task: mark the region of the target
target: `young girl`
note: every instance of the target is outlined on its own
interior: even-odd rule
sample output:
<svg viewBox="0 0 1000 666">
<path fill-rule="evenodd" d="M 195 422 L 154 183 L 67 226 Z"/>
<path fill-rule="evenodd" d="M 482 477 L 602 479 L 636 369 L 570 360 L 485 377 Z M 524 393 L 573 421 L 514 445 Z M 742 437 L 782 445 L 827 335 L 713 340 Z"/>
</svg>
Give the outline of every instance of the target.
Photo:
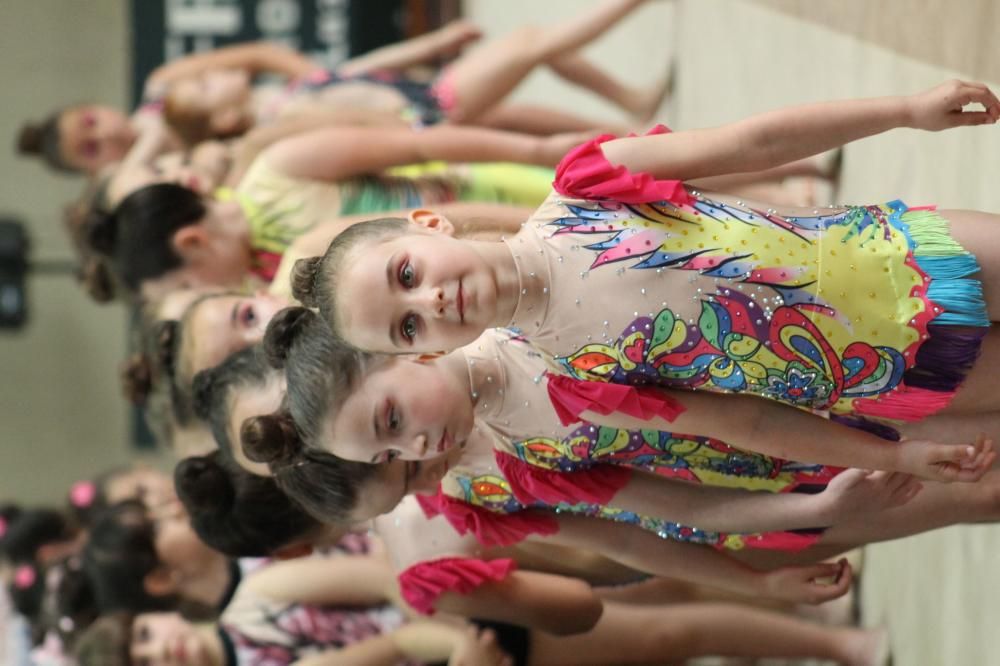
<svg viewBox="0 0 1000 666">
<path fill-rule="evenodd" d="M 986 86 L 953 82 L 915 96 L 816 105 L 767 114 L 723 128 L 609 141 L 607 136 L 573 150 L 558 168 L 557 190 L 517 236 L 502 244 L 458 242 L 391 222 L 352 228 L 333 242 L 325 257 L 302 263 L 296 294 L 303 303 L 318 305 L 334 330 L 350 343 L 366 349 L 397 353 L 451 349 L 470 342 L 490 326 L 512 326 L 552 357 L 554 373 L 597 382 L 585 388 L 562 377 L 548 385 L 568 417 L 615 410 L 608 402 L 614 384 L 644 384 L 748 393 L 816 411 L 874 419 L 917 420 L 939 413 L 967 416 L 952 438 L 967 442 L 986 426 L 982 416 L 996 407 L 980 385 L 992 371 L 993 338 L 984 306 L 998 285 L 969 278 L 979 267 L 960 242 L 990 254 L 994 245 L 985 234 L 990 215 L 908 208 L 903 203 L 813 211 L 783 211 L 685 189 L 681 181 L 654 178 L 692 178 L 770 167 L 898 126 L 932 129 L 996 121 L 1000 105 Z M 927 478 L 973 480 L 982 475 L 985 445 L 947 446 L 916 440 L 889 447 L 861 432 L 835 427 L 826 439 L 814 436 L 823 423 L 801 411 L 786 410 L 780 415 L 787 433 L 761 445 L 760 452 L 830 464 L 910 472 Z M 740 397 L 698 394 L 659 394 L 659 415 L 604 416 L 605 425 L 684 430 L 731 441 L 756 423 L 759 404 Z M 982 102 L 986 112 L 962 112 L 962 104 Z M 971 366 L 982 345 L 985 358 Z"/>
<path fill-rule="evenodd" d="M 604 613 L 592 631 L 577 637 L 562 637 L 506 626 L 496 629 L 500 644 L 509 650 L 516 664 L 599 663 L 661 663 L 664 658 L 679 659 L 710 653 L 749 656 L 784 656 L 814 654 L 846 663 L 870 664 L 878 648 L 878 632 L 852 630 L 830 630 L 774 613 L 727 603 L 710 602 L 678 604 L 675 595 L 643 606 L 634 606 L 632 591 L 652 591 L 652 585 L 644 584 L 635 587 L 595 589 L 604 601 Z M 280 499 L 273 479 L 254 476 L 231 465 L 217 454 L 201 458 L 192 458 L 179 464 L 177 476 L 179 492 L 193 500 L 186 503 L 196 525 L 200 523 L 207 542 L 245 549 L 233 555 L 288 551 L 288 538 L 298 543 L 312 543 L 319 525 L 296 537 L 288 529 L 262 530 L 266 515 L 275 511 L 290 518 L 295 510 L 287 498 Z M 566 571 L 587 561 L 567 550 L 551 561 Z M 389 564 L 376 556 L 372 561 L 383 563 L 367 579 L 394 579 Z M 315 563 L 316 575 L 298 577 L 313 586 L 333 575 L 333 566 L 325 576 L 318 570 L 325 565 Z M 241 602 L 242 589 L 223 618 L 223 625 L 235 615 L 231 610 Z M 633 631 L 637 633 L 625 652 L 614 652 Z M 392 479 L 387 477 L 368 485 L 373 494 Z M 281 596 L 294 595 L 296 582 L 288 580 Z M 250 585 L 276 570 L 274 564 L 269 570 L 250 577 Z M 425 487 L 430 478 L 413 480 L 411 487 Z M 721 631 L 727 637 L 721 641 L 710 639 Z M 347 580 L 338 589 L 343 594 Z M 676 585 L 668 589 L 676 595 Z M 204 511 L 206 520 L 197 518 Z M 605 562 L 605 580 L 609 563 Z"/>
<path fill-rule="evenodd" d="M 278 590 L 276 599 L 255 598 L 238 612 L 222 617 L 219 623 L 194 624 L 177 613 L 144 613 L 136 616 L 110 615 L 99 619 L 80 639 L 74 651 L 79 666 L 291 666 L 321 666 L 325 664 L 362 664 L 369 666 L 423 663 L 428 660 L 442 663 L 451 656 L 456 666 L 513 666 L 513 662 L 498 645 L 493 631 L 478 632 L 436 622 L 424 622 L 401 626 L 401 614 L 391 609 L 328 608 L 315 604 L 290 603 L 284 600 L 287 594 Z M 281 563 L 260 576 L 288 579 L 302 563 Z"/>
<path fill-rule="evenodd" d="M 506 169 L 498 181 L 485 177 L 478 180 L 453 173 L 407 176 L 363 176 L 399 164 L 471 157 L 473 142 L 484 137 L 494 158 L 554 165 L 560 153 L 578 140 L 572 137 L 518 138 L 500 132 L 468 128 L 438 128 L 419 134 L 396 135 L 391 129 L 368 134 L 364 129 L 333 129 L 280 142 L 259 157 L 260 169 L 251 168 L 235 194 L 211 200 L 177 184 L 153 184 L 129 194 L 112 213 L 92 220 L 89 236 L 93 249 L 107 257 L 122 283 L 133 291 L 142 287 L 145 298 L 155 298 L 170 290 L 187 286 L 239 284 L 250 270 L 269 282 L 288 243 L 317 224 L 355 213 L 403 209 L 461 199 L 486 201 L 537 202 L 544 196 L 543 187 L 525 186 Z M 530 182 L 545 182 L 544 171 L 534 170 L 527 175 Z M 175 270 L 188 263 L 185 272 Z"/>
<path fill-rule="evenodd" d="M 430 126 L 442 122 L 485 125 L 545 134 L 594 128 L 593 123 L 569 114 L 543 109 L 497 108 L 502 99 L 539 65 L 546 64 L 569 81 L 587 87 L 644 120 L 650 117 L 666 94 L 668 81 L 650 91 L 637 91 L 622 85 L 575 53 L 637 8 L 645 0 L 604 0 L 571 20 L 549 27 L 526 26 L 469 53 L 460 55 L 431 85 L 405 76 L 398 71 L 413 63 L 413 58 L 381 58 L 382 62 L 355 63 L 333 72 L 314 71 L 283 90 L 250 87 L 250 76 L 239 68 L 204 68 L 196 77 L 175 77 L 165 95 L 166 118 L 191 144 L 209 137 L 237 135 L 258 124 L 302 114 L 325 114 L 338 124 Z M 460 23 L 446 41 L 452 44 L 467 40 L 468 26 Z"/>
<path fill-rule="evenodd" d="M 492 329 L 464 349 L 425 363 L 365 356 L 338 347 L 317 315 L 302 307 L 282 311 L 270 324 L 265 346 L 277 364 L 287 364 L 288 409 L 304 441 L 345 459 L 377 464 L 397 458 L 419 462 L 446 455 L 452 471 L 441 486 L 446 510 L 458 502 L 502 513 L 519 513 L 532 506 L 554 506 L 636 523 L 663 536 L 735 548 L 754 546 L 801 548 L 815 541 L 815 535 L 724 536 L 716 532 L 757 532 L 829 526 L 864 509 L 874 511 L 909 500 L 920 487 L 902 476 L 884 475 L 869 485 L 861 472 L 851 471 L 819 494 L 782 493 L 789 490 L 818 492 L 841 471 L 748 455 L 715 441 L 679 434 L 558 425 L 559 415 L 546 396 L 544 359 L 525 342 L 505 332 Z M 746 440 L 772 438 L 782 425 L 762 414 L 762 426 Z M 703 487 L 648 475 L 646 469 L 686 480 L 707 481 Z M 779 494 L 755 494 L 711 485 L 740 486 L 772 490 Z M 262 417 L 244 430 L 248 436 L 261 429 L 267 419 Z M 477 534 L 483 542 L 503 540 L 483 531 Z M 539 524 L 536 529 L 542 533 L 551 526 Z M 696 531 L 677 523 L 699 526 Z"/>
</svg>

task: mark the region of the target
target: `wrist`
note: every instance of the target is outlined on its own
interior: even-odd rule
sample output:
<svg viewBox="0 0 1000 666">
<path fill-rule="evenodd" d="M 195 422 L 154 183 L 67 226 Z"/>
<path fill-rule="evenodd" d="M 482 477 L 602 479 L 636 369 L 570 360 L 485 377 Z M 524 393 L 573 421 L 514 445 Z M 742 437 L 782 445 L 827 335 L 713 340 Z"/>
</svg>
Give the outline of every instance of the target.
<svg viewBox="0 0 1000 666">
<path fill-rule="evenodd" d="M 817 494 L 807 496 L 804 501 L 806 512 L 807 522 L 813 523 L 808 527 L 825 527 L 835 524 L 839 518 L 836 498 L 832 496 L 830 490 L 825 490 Z"/>
<path fill-rule="evenodd" d="M 897 127 L 918 128 L 915 110 L 914 97 L 912 96 L 897 96 L 889 98 L 895 118 L 895 124 Z"/>
</svg>

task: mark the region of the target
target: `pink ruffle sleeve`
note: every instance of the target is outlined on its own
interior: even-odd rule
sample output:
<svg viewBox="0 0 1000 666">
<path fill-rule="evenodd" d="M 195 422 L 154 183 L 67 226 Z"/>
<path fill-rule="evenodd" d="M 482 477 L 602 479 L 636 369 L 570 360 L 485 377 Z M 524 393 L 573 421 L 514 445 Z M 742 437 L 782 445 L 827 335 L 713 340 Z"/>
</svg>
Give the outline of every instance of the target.
<svg viewBox="0 0 1000 666">
<path fill-rule="evenodd" d="M 469 558 L 443 558 L 436 560 L 419 563 L 404 570 L 398 577 L 402 595 L 409 605 L 422 614 L 431 615 L 435 612 L 434 606 L 441 595 L 448 591 L 467 594 L 485 583 L 503 580 L 517 568 L 514 559 L 502 559 L 487 561 Z"/>
<path fill-rule="evenodd" d="M 649 420 L 655 416 L 659 416 L 670 422 L 686 410 L 683 405 L 659 392 L 632 386 L 596 381 L 585 381 L 548 373 L 547 388 L 550 400 L 557 413 L 562 424 L 568 426 L 581 420 L 580 415 L 587 410 L 607 415 L 618 412 L 643 420 Z"/>
<path fill-rule="evenodd" d="M 647 173 L 632 173 L 624 165 L 614 166 L 608 161 L 600 147 L 602 143 L 618 138 L 607 133 L 573 149 L 561 160 L 556 169 L 556 176 L 553 186 L 556 191 L 568 197 L 592 200 L 608 200 L 631 204 L 649 203 L 666 200 L 677 205 L 691 204 L 694 198 L 689 194 L 680 180 L 658 180 Z M 646 136 L 669 133 L 669 128 L 658 124 Z"/>
<path fill-rule="evenodd" d="M 547 504 L 556 504 L 563 501 L 572 504 L 583 502 L 606 506 L 619 490 L 626 485 L 631 477 L 631 470 L 613 465 L 599 465 L 589 469 L 573 472 L 560 472 L 531 465 L 510 454 L 498 451 L 495 456 L 498 466 L 510 485 L 514 495 L 521 503 L 530 504 L 540 501 Z"/>
<path fill-rule="evenodd" d="M 503 514 L 490 511 L 445 494 L 440 489 L 436 496 L 417 495 L 417 500 L 425 514 L 430 518 L 441 514 L 459 534 L 472 533 L 480 544 L 489 547 L 507 546 L 520 542 L 530 535 L 550 535 L 559 531 L 558 523 L 554 517 L 533 511 L 527 511 Z"/>
</svg>

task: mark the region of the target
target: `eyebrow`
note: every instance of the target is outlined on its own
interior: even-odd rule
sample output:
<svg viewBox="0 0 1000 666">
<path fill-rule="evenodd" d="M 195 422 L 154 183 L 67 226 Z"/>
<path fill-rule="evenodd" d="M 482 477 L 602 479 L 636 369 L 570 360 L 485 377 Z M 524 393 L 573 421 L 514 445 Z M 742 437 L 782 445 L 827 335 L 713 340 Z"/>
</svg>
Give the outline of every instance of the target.
<svg viewBox="0 0 1000 666">
<path fill-rule="evenodd" d="M 372 421 L 373 429 L 376 441 L 381 441 L 381 436 L 379 420 L 379 407 L 377 404 L 373 410 L 373 416 Z M 370 459 L 373 464 L 377 464 L 378 453 Z"/>
<path fill-rule="evenodd" d="M 393 267 L 395 262 L 393 260 L 395 256 L 394 254 L 386 263 L 386 282 L 390 292 L 393 290 L 394 284 Z M 389 329 L 389 336 L 392 343 L 395 347 L 400 347 L 398 332 L 390 316 Z"/>
<path fill-rule="evenodd" d="M 238 299 L 234 304 L 231 310 L 230 318 L 230 322 L 231 326 L 235 328 L 236 324 L 236 319 L 237 319 L 240 302 Z"/>
</svg>

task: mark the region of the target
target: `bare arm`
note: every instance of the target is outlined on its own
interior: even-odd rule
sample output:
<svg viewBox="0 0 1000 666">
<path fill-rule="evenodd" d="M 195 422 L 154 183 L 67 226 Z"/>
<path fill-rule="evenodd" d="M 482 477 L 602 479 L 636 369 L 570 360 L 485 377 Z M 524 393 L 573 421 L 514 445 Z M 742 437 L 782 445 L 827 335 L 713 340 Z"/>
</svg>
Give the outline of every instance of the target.
<svg viewBox="0 0 1000 666">
<path fill-rule="evenodd" d="M 264 41 L 245 43 L 189 55 L 176 59 L 157 68 L 147 77 L 145 88 L 147 95 L 156 96 L 174 81 L 194 76 L 211 69 L 243 69 L 254 75 L 265 73 L 272 73 L 292 78 L 303 76 L 320 68 L 318 63 L 294 50 L 276 43 Z"/>
<path fill-rule="evenodd" d="M 565 153 L 580 140 L 580 135 L 558 135 L 544 138 L 481 128 L 443 125 L 419 132 L 407 129 L 381 128 L 331 128 L 314 131 L 284 140 L 270 147 L 264 154 L 272 167 L 290 177 L 336 181 L 401 165 L 437 160 L 457 162 L 516 162 L 553 167 Z"/>
<path fill-rule="evenodd" d="M 656 177 L 685 180 L 734 173 L 761 171 L 832 149 L 853 141 L 900 127 L 937 130 L 964 125 L 994 123 L 1000 116 L 1000 102 L 985 85 L 952 81 L 917 95 L 826 102 L 793 107 L 764 113 L 719 128 L 694 130 L 654 136 L 617 139 L 601 145 L 604 154 L 613 164 L 625 166 L 633 171 L 650 173 Z M 962 111 L 963 106 L 975 102 L 984 104 L 985 112 Z"/>
<path fill-rule="evenodd" d="M 661 391 L 684 406 L 685 410 L 672 422 L 658 416 L 648 421 L 618 413 L 604 415 L 591 411 L 581 414 L 584 420 L 608 426 L 627 429 L 647 428 L 697 434 L 718 439 L 735 446 L 784 459 L 838 466 L 902 472 L 941 481 L 975 481 L 983 475 L 991 462 L 992 442 L 982 439 L 969 446 L 946 445 L 920 440 L 910 440 L 901 444 L 885 440 L 862 430 L 848 427 L 775 401 L 744 395 L 711 393 L 706 391 Z"/>
<path fill-rule="evenodd" d="M 908 475 L 879 473 L 871 475 L 860 470 L 850 470 L 838 476 L 823 492 L 816 494 L 758 492 L 713 486 L 668 479 L 644 472 L 634 473 L 626 486 L 618 491 L 609 504 L 640 514 L 720 532 L 768 532 L 830 526 L 859 512 L 897 506 L 914 497 L 920 486 Z"/>
<path fill-rule="evenodd" d="M 370 556 L 346 556 L 330 558 L 305 558 L 276 563 L 251 576 L 245 583 L 256 594 L 280 601 L 319 605 L 365 606 L 385 603 L 389 596 L 389 590 L 395 586 L 395 578 L 388 564 Z"/>
<path fill-rule="evenodd" d="M 441 57 L 452 54 L 468 43 L 480 37 L 481 33 L 475 25 L 467 21 L 458 20 L 425 34 L 377 49 L 343 63 L 336 68 L 338 73 L 345 75 L 357 75 L 376 70 L 398 70 L 431 62 Z"/>
<path fill-rule="evenodd" d="M 560 532 L 544 539 L 557 543 L 594 549 L 623 564 L 655 575 L 678 578 L 748 595 L 810 603 L 820 603 L 843 595 L 850 587 L 850 569 L 842 564 L 826 564 L 804 567 L 789 567 L 766 573 L 760 572 L 711 547 L 664 539 L 651 532 L 635 526 L 597 518 L 559 514 Z M 813 579 L 837 575 L 836 583 L 829 585 L 817 584 Z"/>
<path fill-rule="evenodd" d="M 437 610 L 464 616 L 493 620 L 530 627 L 560 635 L 579 633 L 589 630 L 599 620 L 603 605 L 586 582 L 573 578 L 527 571 L 516 571 L 501 581 L 485 584 L 465 595 L 446 591 L 436 602 Z"/>
</svg>

